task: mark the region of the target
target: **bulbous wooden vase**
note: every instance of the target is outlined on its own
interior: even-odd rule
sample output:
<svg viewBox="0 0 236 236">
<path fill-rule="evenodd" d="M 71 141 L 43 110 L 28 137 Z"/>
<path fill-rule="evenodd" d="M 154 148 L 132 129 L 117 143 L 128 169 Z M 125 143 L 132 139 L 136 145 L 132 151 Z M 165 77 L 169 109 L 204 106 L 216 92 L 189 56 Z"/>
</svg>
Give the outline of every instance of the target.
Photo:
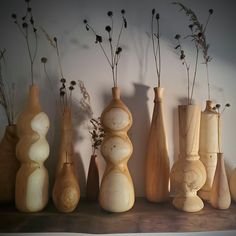
<svg viewBox="0 0 236 236">
<path fill-rule="evenodd" d="M 213 106 L 212 101 L 208 100 L 207 102 L 206 100 L 206 106 L 205 110 L 201 113 L 200 136 L 200 142 L 199 149 L 200 159 L 204 165 L 206 170 L 206 177 L 207 175 L 206 181 L 202 188 L 198 191 L 198 194 L 203 200 L 210 201 L 210 197 L 212 185 L 216 167 L 217 162 L 218 144 L 218 114 L 213 110 Z"/>
<path fill-rule="evenodd" d="M 176 162 L 174 164 L 171 171 L 171 179 L 172 185 L 176 194 L 173 200 L 173 204 L 177 209 L 188 212 L 196 212 L 202 209 L 204 205 L 202 200 L 197 196 L 197 192 L 204 184 L 206 180 L 206 174 L 205 167 L 199 159 L 198 150 L 199 152 L 199 142 L 200 120 L 201 111 L 199 106 L 195 105 L 183 105 L 178 107 L 179 117 L 179 141 L 180 149 L 179 160 Z"/>
<path fill-rule="evenodd" d="M 231 199 L 229 186 L 227 177 L 226 173 L 225 168 L 223 153 L 218 153 L 217 156 L 217 164 L 213 181 L 211 193 L 210 198 L 210 203 L 214 208 L 223 209 L 228 209 L 231 203 Z"/>
<path fill-rule="evenodd" d="M 66 107 L 64 111 L 61 126 L 61 138 L 57 166 L 55 181 L 53 189 L 53 200 L 54 204 L 58 211 L 66 213 L 74 211 L 78 204 L 80 197 L 80 190 L 78 181 L 76 176 L 74 164 L 73 140 L 72 117 L 70 108 Z"/>
<path fill-rule="evenodd" d="M 92 201 L 96 201 L 98 200 L 99 192 L 99 173 L 97 163 L 97 157 L 96 155 L 92 155 L 90 161 L 90 162 L 87 179 L 86 190 L 86 196 L 88 200 Z"/>
<path fill-rule="evenodd" d="M 236 168 L 235 168 L 230 178 L 230 188 L 231 196 L 234 202 L 236 202 Z"/>
<path fill-rule="evenodd" d="M 16 148 L 16 155 L 21 164 L 20 168 L 17 173 L 16 177 L 15 200 L 16 207 L 19 211 L 28 212 L 36 212 L 42 210 L 46 205 L 48 201 L 48 172 L 44 165 L 44 161 L 49 157 L 49 145 L 46 139 L 46 135 L 49 128 L 49 120 L 47 115 L 43 112 L 42 112 L 39 100 L 39 88 L 35 84 L 30 87 L 27 105 L 23 113 L 19 117 L 17 123 L 17 131 L 19 139 Z"/>
<path fill-rule="evenodd" d="M 58 175 L 57 175 L 53 189 L 53 200 L 54 204 L 58 211 L 65 213 L 68 213 L 74 211 L 78 204 L 80 197 L 80 190 L 78 182 L 76 178 L 75 170 L 73 164 L 71 163 L 64 163 L 62 168 Z"/>
<path fill-rule="evenodd" d="M 169 199 L 169 179 L 170 171 L 168 153 L 167 148 L 166 135 L 164 123 L 163 112 L 163 106 L 162 101 L 164 88 L 156 87 L 154 90 L 155 94 L 153 115 L 150 129 L 148 143 L 147 147 L 146 164 L 146 197 L 149 201 L 154 202 L 163 202 Z"/>
<path fill-rule="evenodd" d="M 10 125 L 12 126 L 7 126 L 5 130 L 5 133 L 0 143 L 0 203 L 6 203 L 13 202 L 15 198 L 15 182 L 17 170 L 19 169 L 19 162 L 16 158 L 16 145 L 18 141 L 18 138 L 16 129 L 16 125 Z"/>
<path fill-rule="evenodd" d="M 113 98 L 111 102 L 108 106 L 103 112 L 101 116 L 101 121 L 103 125 L 105 132 L 105 137 L 101 146 L 101 152 L 106 161 L 107 165 L 103 176 L 102 181 L 100 188 L 99 199 L 100 206 L 105 210 L 111 212 L 123 212 L 127 211 L 133 207 L 135 198 L 134 191 L 133 183 L 127 165 L 127 163 L 132 153 L 133 149 L 132 144 L 127 134 L 127 130 L 128 131 L 132 124 L 132 116 L 130 112 L 123 102 L 120 99 L 120 91 L 118 87 L 113 87 L 112 90 Z"/>
</svg>

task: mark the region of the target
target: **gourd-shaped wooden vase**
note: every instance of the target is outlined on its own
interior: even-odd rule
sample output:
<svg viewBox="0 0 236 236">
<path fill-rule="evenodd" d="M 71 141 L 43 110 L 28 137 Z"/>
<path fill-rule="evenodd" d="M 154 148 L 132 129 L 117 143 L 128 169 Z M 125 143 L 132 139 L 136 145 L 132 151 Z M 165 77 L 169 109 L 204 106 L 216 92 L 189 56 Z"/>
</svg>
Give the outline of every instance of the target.
<svg viewBox="0 0 236 236">
<path fill-rule="evenodd" d="M 67 213 L 74 211 L 78 204 L 80 197 L 80 191 L 79 184 L 77 179 L 74 165 L 73 138 L 72 120 L 71 111 L 70 107 L 66 107 L 63 113 L 63 117 L 61 127 L 61 139 L 58 158 L 56 175 L 55 179 L 55 183 L 53 189 L 53 200 L 54 204 L 58 211 Z"/>
<path fill-rule="evenodd" d="M 0 203 L 6 203 L 13 202 L 15 198 L 15 184 L 16 174 L 19 167 L 19 162 L 16 158 L 16 145 L 18 141 L 18 139 L 16 129 L 16 125 L 11 125 L 6 127 L 4 136 L 3 137 L 0 143 Z"/>
<path fill-rule="evenodd" d="M 235 168 L 230 178 L 230 188 L 231 196 L 233 201 L 236 202 L 236 168 Z"/>
<path fill-rule="evenodd" d="M 19 141 L 16 147 L 16 155 L 21 164 L 20 168 L 17 173 L 16 179 L 15 198 L 15 203 L 18 210 L 25 212 L 36 212 L 42 210 L 46 205 L 48 201 L 48 172 L 44 165 L 44 161 L 49 157 L 49 145 L 46 139 L 46 135 L 49 128 L 49 120 L 47 115 L 43 112 L 42 112 L 39 100 L 39 89 L 37 85 L 32 85 L 29 91 L 28 102 L 25 110 L 19 117 L 17 123 L 17 129 Z"/>
<path fill-rule="evenodd" d="M 163 113 L 163 107 L 162 103 L 163 93 L 164 89 L 159 87 L 154 88 L 155 95 L 154 104 L 154 108 L 151 125 L 149 133 L 149 138 L 147 147 L 146 166 L 146 197 L 149 201 L 154 202 L 163 202 L 169 199 L 169 177 L 170 171 L 168 154 L 167 149 L 166 135 L 165 131 Z"/>
<path fill-rule="evenodd" d="M 199 190 L 198 194 L 201 198 L 202 199 L 208 201 L 210 200 L 210 195 L 214 176 L 217 162 L 218 144 L 218 114 L 213 110 L 213 106 L 212 101 L 208 100 L 207 102 L 206 100 L 206 106 L 205 110 L 201 113 L 200 136 L 200 142 L 199 149 L 200 159 L 204 165 L 205 167 L 207 176 L 206 181 L 203 187 Z"/>
<path fill-rule="evenodd" d="M 97 155 L 92 155 L 90 161 L 90 163 L 88 173 L 86 188 L 86 195 L 87 199 L 91 201 L 95 201 L 98 200 L 99 192 L 99 173 L 97 163 Z"/>
<path fill-rule="evenodd" d="M 127 130 L 128 131 L 132 124 L 132 116 L 130 112 L 123 102 L 120 99 L 120 91 L 118 87 L 113 87 L 112 90 L 113 98 L 111 102 L 102 114 L 101 121 L 105 131 L 105 137 L 101 146 L 101 152 L 106 161 L 107 165 L 102 179 L 99 196 L 99 202 L 101 207 L 105 210 L 112 212 L 123 212 L 127 211 L 133 207 L 135 198 L 134 191 L 133 183 L 127 165 L 127 163 L 132 153 L 133 149 L 132 144 L 127 134 Z"/>
<path fill-rule="evenodd" d="M 218 153 L 217 156 L 217 164 L 213 181 L 211 193 L 210 198 L 210 203 L 214 208 L 223 209 L 228 209 L 231 203 L 231 199 L 229 186 L 225 168 L 223 153 Z"/>
<path fill-rule="evenodd" d="M 201 111 L 199 105 L 183 105 L 178 107 L 179 117 L 179 146 L 180 150 L 179 159 L 174 164 L 171 171 L 171 179 L 172 185 L 174 189 L 175 195 L 173 200 L 173 204 L 177 209 L 188 212 L 196 212 L 202 209 L 204 205 L 202 200 L 197 196 L 197 192 L 204 184 L 206 180 L 206 174 L 205 167 L 199 159 L 198 150 L 199 152 L 199 142 L 200 120 Z"/>
</svg>

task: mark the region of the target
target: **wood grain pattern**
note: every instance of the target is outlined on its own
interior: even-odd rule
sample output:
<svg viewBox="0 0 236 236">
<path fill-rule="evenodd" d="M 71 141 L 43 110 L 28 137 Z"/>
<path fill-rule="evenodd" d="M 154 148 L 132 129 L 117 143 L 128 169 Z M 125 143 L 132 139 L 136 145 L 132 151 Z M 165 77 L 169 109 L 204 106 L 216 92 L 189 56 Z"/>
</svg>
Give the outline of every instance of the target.
<svg viewBox="0 0 236 236">
<path fill-rule="evenodd" d="M 0 208 L 0 232 L 6 233 L 11 232 L 68 232 L 105 234 L 106 233 L 146 233 L 151 232 L 155 233 L 160 232 L 183 232 L 236 230 L 236 205 L 234 202 L 228 210 L 221 211 L 213 208 L 207 203 L 202 211 L 190 214 L 188 213 L 176 210 L 170 203 L 158 204 L 151 203 L 142 198 L 138 198 L 134 207 L 128 212 L 116 214 L 106 212 L 100 209 L 98 203 L 94 202 L 88 202 L 82 199 L 82 200 L 74 212 L 69 214 L 64 214 L 58 213 L 51 202 L 42 212 L 31 214 L 20 213 L 12 206 L 5 205 Z"/>
<path fill-rule="evenodd" d="M 73 137 L 72 119 L 71 108 L 65 107 L 63 114 L 61 126 L 61 137 L 58 158 L 57 163 L 57 167 L 55 181 L 53 188 L 53 201 L 58 211 L 66 213 L 74 211 L 79 201 L 80 197 L 80 192 L 79 183 L 77 179 L 76 174 L 74 163 Z"/>
<path fill-rule="evenodd" d="M 150 129 L 149 133 L 149 137 L 148 141 L 146 159 L 146 196 L 149 201 L 154 202 L 163 202 L 168 200 L 169 196 L 169 178 L 170 170 L 168 153 L 167 148 L 166 135 L 164 123 L 163 105 L 162 102 L 164 89 L 157 86 L 154 90 L 155 94 L 153 115 Z"/>
<path fill-rule="evenodd" d="M 214 207 L 220 209 L 228 209 L 231 203 L 231 198 L 228 181 L 225 168 L 223 153 L 218 153 L 217 156 L 217 164 L 213 181 L 211 193 L 210 198 L 210 204 Z"/>
<path fill-rule="evenodd" d="M 196 105 L 189 105 L 185 106 L 178 106 L 179 114 L 179 141 L 180 149 L 179 160 L 176 162 L 174 164 L 171 171 L 171 186 L 173 186 L 173 191 L 175 195 L 173 202 L 173 204 L 177 209 L 182 210 L 188 212 L 196 212 L 201 210 L 204 205 L 201 199 L 197 196 L 197 192 L 204 184 L 206 180 L 206 174 L 205 167 L 199 159 L 198 150 L 199 152 L 199 142 L 200 120 L 200 113 L 201 115 L 200 107 Z"/>
<path fill-rule="evenodd" d="M 18 139 L 16 129 L 16 125 L 12 125 L 6 127 L 4 136 L 0 143 L 0 203 L 14 202 L 15 196 L 15 184 L 16 174 L 19 168 L 19 161 L 17 160 L 15 152 L 16 152 L 16 145 L 18 141 Z"/>
<path fill-rule="evenodd" d="M 133 147 L 127 133 L 132 124 L 132 116 L 130 112 L 120 98 L 120 91 L 118 87 L 112 88 L 113 98 L 111 102 L 101 115 L 101 121 L 103 125 L 105 133 L 105 137 L 101 146 L 101 152 L 107 163 L 105 171 L 102 180 L 100 188 L 99 196 L 99 200 L 101 207 L 105 210 L 112 212 L 122 212 L 127 211 L 133 207 L 134 203 L 134 189 L 132 179 L 129 172 L 128 168 L 127 163 L 133 151 Z"/>
<path fill-rule="evenodd" d="M 47 170 L 44 165 L 44 161 L 49 157 L 49 145 L 46 139 L 46 135 L 49 128 L 49 120 L 47 115 L 43 112 L 42 112 L 39 100 L 39 87 L 36 85 L 32 85 L 29 91 L 28 102 L 26 108 L 20 115 L 17 121 L 17 131 L 19 139 L 16 148 L 16 154 L 17 158 L 21 163 L 20 169 L 18 171 L 16 176 L 15 197 L 15 202 L 18 210 L 25 212 L 36 212 L 42 210 L 46 205 L 48 201 L 48 182 L 49 182 Z"/>
<path fill-rule="evenodd" d="M 200 138 L 199 152 L 200 158 L 205 167 L 207 176 L 206 181 L 204 185 L 198 192 L 198 194 L 203 200 L 210 201 L 210 194 L 212 187 L 213 180 L 215 172 L 217 161 L 217 154 L 219 150 L 218 143 L 218 116 L 217 112 L 213 110 L 213 105 L 212 101 L 208 100 L 206 102 L 206 106 L 205 110 L 201 113 Z"/>
</svg>

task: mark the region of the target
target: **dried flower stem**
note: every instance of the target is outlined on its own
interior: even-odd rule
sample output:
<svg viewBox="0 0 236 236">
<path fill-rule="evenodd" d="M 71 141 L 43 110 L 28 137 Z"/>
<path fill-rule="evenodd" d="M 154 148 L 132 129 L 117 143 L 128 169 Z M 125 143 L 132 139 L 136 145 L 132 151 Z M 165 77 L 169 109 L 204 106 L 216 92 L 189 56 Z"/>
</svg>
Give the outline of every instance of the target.
<svg viewBox="0 0 236 236">
<path fill-rule="evenodd" d="M 151 32 L 152 46 L 155 63 L 156 70 L 158 81 L 158 87 L 162 86 L 161 85 L 161 58 L 160 41 L 160 31 L 159 18 L 159 14 L 156 14 L 156 18 L 155 13 L 155 9 L 152 10 L 151 27 Z M 154 30 L 154 17 L 156 20 L 157 28 L 157 32 L 155 35 Z M 157 38 L 157 42 L 155 46 L 155 37 Z M 158 55 L 158 61 L 157 58 L 157 53 Z"/>
</svg>

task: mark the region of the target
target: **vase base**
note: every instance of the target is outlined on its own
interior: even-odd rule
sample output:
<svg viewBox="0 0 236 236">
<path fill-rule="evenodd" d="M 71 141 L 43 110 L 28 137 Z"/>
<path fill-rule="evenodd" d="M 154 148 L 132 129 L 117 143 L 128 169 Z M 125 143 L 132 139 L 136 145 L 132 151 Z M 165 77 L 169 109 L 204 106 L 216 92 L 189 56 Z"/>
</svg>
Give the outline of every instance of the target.
<svg viewBox="0 0 236 236">
<path fill-rule="evenodd" d="M 202 200 L 197 196 L 186 197 L 178 196 L 180 197 L 175 197 L 173 201 L 173 205 L 178 209 L 182 211 L 189 212 L 197 212 L 201 210 L 204 206 L 204 204 Z"/>
</svg>

